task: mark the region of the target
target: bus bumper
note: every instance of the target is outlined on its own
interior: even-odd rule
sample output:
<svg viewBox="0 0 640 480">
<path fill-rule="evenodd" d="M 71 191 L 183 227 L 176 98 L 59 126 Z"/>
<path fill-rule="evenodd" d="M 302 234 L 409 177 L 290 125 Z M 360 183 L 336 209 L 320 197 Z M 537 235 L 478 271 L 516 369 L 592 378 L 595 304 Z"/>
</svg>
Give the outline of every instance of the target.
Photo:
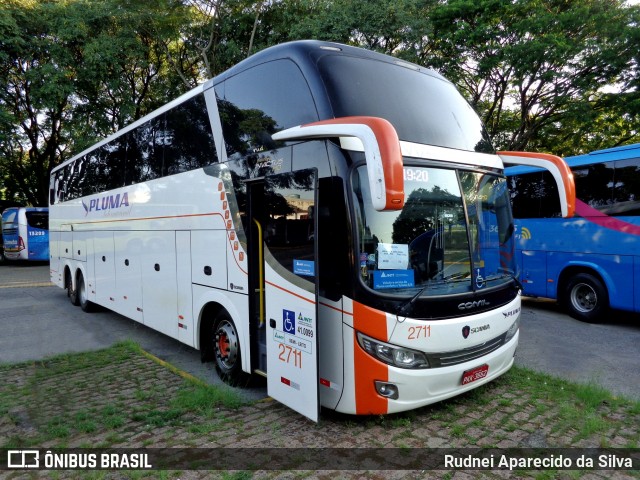
<svg viewBox="0 0 640 480">
<path fill-rule="evenodd" d="M 347 387 L 342 398 L 335 409 L 340 412 L 351 414 L 383 414 L 407 411 L 448 399 L 479 387 L 497 378 L 508 371 L 513 364 L 519 338 L 519 329 L 511 340 L 496 350 L 478 359 L 448 367 L 410 370 L 385 365 L 387 373 L 385 378 L 375 378 L 375 373 L 354 383 L 354 390 Z M 486 376 L 462 385 L 465 374 L 485 365 L 489 367 Z M 387 384 L 397 391 L 397 398 L 384 397 L 376 387 L 376 382 Z M 382 366 L 376 359 L 370 359 Z M 373 369 L 379 373 L 382 369 Z M 355 389 L 360 389 L 357 395 Z"/>
</svg>

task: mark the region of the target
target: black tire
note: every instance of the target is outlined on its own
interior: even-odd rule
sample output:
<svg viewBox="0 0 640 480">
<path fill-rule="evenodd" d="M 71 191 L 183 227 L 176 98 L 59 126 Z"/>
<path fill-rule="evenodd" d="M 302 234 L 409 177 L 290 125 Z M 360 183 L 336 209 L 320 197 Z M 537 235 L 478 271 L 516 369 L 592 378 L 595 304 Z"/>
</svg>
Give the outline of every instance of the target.
<svg viewBox="0 0 640 480">
<path fill-rule="evenodd" d="M 587 273 L 579 273 L 570 278 L 566 285 L 564 292 L 564 303 L 569 313 L 573 318 L 590 323 L 596 323 L 602 321 L 609 308 L 609 300 L 607 288 L 600 279 L 594 275 Z"/>
<path fill-rule="evenodd" d="M 73 283 L 71 277 L 72 276 L 68 276 L 66 281 L 67 285 L 66 287 L 67 291 L 67 295 L 72 305 L 77 306 L 81 305 L 80 304 L 79 298 L 77 293 L 77 289 L 73 289 Z"/>
<path fill-rule="evenodd" d="M 85 282 L 84 283 L 83 275 L 79 272 L 76 284 L 76 290 L 79 304 L 82 310 L 87 313 L 93 311 L 93 303 L 88 300 L 88 294 Z"/>
<path fill-rule="evenodd" d="M 212 349 L 217 372 L 222 380 L 229 384 L 237 386 L 241 384 L 246 384 L 248 380 L 248 375 L 242 369 L 241 353 L 238 333 L 234 323 L 227 312 L 224 310 L 217 314 L 214 320 L 210 340 L 212 343 Z"/>
</svg>

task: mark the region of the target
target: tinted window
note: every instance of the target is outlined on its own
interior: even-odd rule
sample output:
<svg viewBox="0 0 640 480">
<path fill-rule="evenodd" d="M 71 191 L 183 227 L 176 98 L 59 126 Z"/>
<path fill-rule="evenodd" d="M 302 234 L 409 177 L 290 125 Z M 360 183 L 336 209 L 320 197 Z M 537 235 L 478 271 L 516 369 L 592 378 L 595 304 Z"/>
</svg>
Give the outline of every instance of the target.
<svg viewBox="0 0 640 480">
<path fill-rule="evenodd" d="M 164 114 L 147 122 L 138 128 L 135 132 L 139 166 L 139 181 L 145 181 L 152 180 L 166 175 L 167 169 L 165 168 L 164 155 L 165 125 L 165 116 Z"/>
<path fill-rule="evenodd" d="M 51 203 L 69 200 L 150 180 L 203 167 L 218 161 L 210 123 L 203 95 L 199 95 L 158 116 L 68 164 L 55 174 Z"/>
<path fill-rule="evenodd" d="M 3 227 L 9 227 L 9 224 L 17 224 L 17 216 L 18 210 L 8 210 L 3 213 L 2 218 Z"/>
<path fill-rule="evenodd" d="M 107 190 L 114 188 L 115 183 L 119 181 L 121 187 L 121 177 L 119 173 L 110 162 L 110 156 L 109 158 L 110 149 L 107 144 L 95 150 L 86 155 L 89 161 L 90 167 L 87 172 L 87 184 L 91 187 L 85 193 L 85 195 Z"/>
<path fill-rule="evenodd" d="M 100 166 L 105 173 L 107 173 L 105 180 L 105 190 L 108 190 L 122 187 L 124 184 L 124 179 L 126 164 L 128 133 L 115 139 L 102 147 L 100 157 L 102 161 Z"/>
<path fill-rule="evenodd" d="M 546 218 L 561 217 L 559 195 L 556 183 L 552 175 L 548 171 L 512 176 L 508 180 L 514 218 Z"/>
<path fill-rule="evenodd" d="M 160 132 L 161 142 L 164 147 L 164 161 L 165 175 L 176 174 L 203 167 L 218 161 L 210 122 L 203 95 L 199 95 L 165 113 L 165 121 L 164 130 Z"/>
<path fill-rule="evenodd" d="M 374 60 L 341 56 L 326 56 L 319 61 L 319 69 L 328 92 L 335 116 L 367 115 L 385 118 L 393 124 L 401 140 L 471 151 L 494 152 L 487 134 L 478 116 L 453 85 L 448 82 L 411 69 Z"/>
<path fill-rule="evenodd" d="M 272 267 L 279 269 L 270 260 L 271 256 L 278 265 L 287 270 L 288 274 L 278 269 L 289 281 L 311 292 L 315 292 L 315 281 L 318 268 L 315 261 L 315 217 L 316 170 L 301 170 L 299 171 L 265 177 L 264 199 L 266 218 L 263 234 L 266 246 L 265 257 Z"/>
<path fill-rule="evenodd" d="M 581 167 L 576 167 L 572 169 L 576 187 L 576 197 L 594 208 L 601 209 L 612 205 L 613 199 L 614 171 L 614 166 L 613 162 L 607 162 L 605 163 L 594 164 Z"/>
<path fill-rule="evenodd" d="M 44 229 L 44 230 L 48 229 L 48 216 L 49 218 L 48 212 L 29 211 L 25 212 L 27 222 L 29 226 L 33 228 Z"/>
<path fill-rule="evenodd" d="M 218 104 L 228 156 L 243 155 L 275 148 L 270 134 L 283 129 L 318 120 L 317 112 L 308 86 L 298 67 L 290 60 L 278 60 L 260 65 L 243 72 L 229 79 L 217 87 Z"/>
<path fill-rule="evenodd" d="M 607 213 L 611 215 L 640 215 L 640 158 L 624 160 L 614 162 L 615 169 L 614 174 L 614 181 L 613 198 L 614 206 Z"/>
</svg>

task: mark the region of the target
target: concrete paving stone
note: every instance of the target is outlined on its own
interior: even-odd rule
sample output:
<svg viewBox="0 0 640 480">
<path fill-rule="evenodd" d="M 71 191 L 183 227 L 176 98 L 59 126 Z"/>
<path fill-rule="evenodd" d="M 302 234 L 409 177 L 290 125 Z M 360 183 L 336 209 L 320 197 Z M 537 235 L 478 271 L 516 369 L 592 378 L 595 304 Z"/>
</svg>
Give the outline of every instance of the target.
<svg viewBox="0 0 640 480">
<path fill-rule="evenodd" d="M 193 412 L 179 419 L 173 425 L 158 427 L 147 421 L 136 421 L 131 417 L 136 413 L 143 415 L 151 411 L 166 412 L 171 408 L 171 400 L 184 383 L 181 377 L 145 357 L 133 356 L 113 364 L 64 372 L 37 381 L 38 370 L 47 367 L 39 362 L 19 366 L 7 371 L 0 382 L 0 398 L 10 398 L 24 388 L 31 388 L 28 405 L 8 416 L 0 416 L 0 445 L 14 432 L 28 436 L 26 424 L 39 429 L 57 416 L 80 422 L 78 415 L 87 415 L 101 425 L 107 408 L 113 410 L 112 417 L 122 417 L 122 423 L 113 429 L 93 432 L 74 431 L 67 439 L 52 439 L 37 446 L 53 447 L 63 442 L 69 446 L 91 445 L 228 447 L 233 446 L 307 447 L 404 446 L 415 448 L 466 447 L 477 445 L 508 447 L 557 447 L 570 445 L 579 447 L 622 446 L 640 442 L 640 414 L 616 410 L 615 405 L 603 404 L 599 412 L 602 417 L 613 422 L 625 421 L 627 425 L 576 440 L 577 432 L 557 430 L 553 420 L 559 407 L 543 403 L 535 406 L 526 394 L 506 391 L 506 387 L 487 389 L 496 398 L 486 405 L 444 404 L 418 410 L 413 413 L 408 427 L 401 416 L 362 418 L 336 415 L 324 411 L 320 427 L 274 401 L 259 402 L 236 410 L 219 408 L 213 418 Z M 478 475 L 462 472 L 429 472 L 420 477 L 420 472 L 347 472 L 347 476 L 341 477 L 345 472 L 266 472 L 253 472 L 253 478 L 480 478 L 511 478 L 501 471 Z M 180 479 L 223 478 L 219 472 L 181 472 Z M 589 472 L 581 478 L 629 478 L 628 473 L 608 471 L 606 476 L 600 472 Z M 210 424 L 213 430 L 206 434 L 189 429 L 197 424 Z M 465 428 L 461 434 L 453 435 L 452 425 Z M 500 399 L 510 400 L 510 406 L 501 405 Z M 508 424 L 518 427 L 511 431 Z"/>
<path fill-rule="evenodd" d="M 474 480 L 478 478 L 478 476 L 464 472 L 460 471 L 458 471 L 453 474 L 452 478 L 451 476 L 452 480 Z"/>
<path fill-rule="evenodd" d="M 629 446 L 629 440 L 630 439 L 619 436 L 614 436 L 616 437 L 606 437 L 608 446 L 612 448 L 628 448 Z"/>
</svg>

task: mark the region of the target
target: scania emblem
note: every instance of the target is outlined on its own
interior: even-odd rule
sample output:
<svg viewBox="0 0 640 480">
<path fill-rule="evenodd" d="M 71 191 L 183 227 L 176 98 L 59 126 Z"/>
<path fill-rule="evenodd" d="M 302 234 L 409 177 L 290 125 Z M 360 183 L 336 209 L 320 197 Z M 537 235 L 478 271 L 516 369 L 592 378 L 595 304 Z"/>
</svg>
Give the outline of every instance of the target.
<svg viewBox="0 0 640 480">
<path fill-rule="evenodd" d="M 462 329 L 462 334 L 464 339 L 468 338 L 468 337 L 470 333 L 470 326 L 464 326 Z"/>
</svg>

